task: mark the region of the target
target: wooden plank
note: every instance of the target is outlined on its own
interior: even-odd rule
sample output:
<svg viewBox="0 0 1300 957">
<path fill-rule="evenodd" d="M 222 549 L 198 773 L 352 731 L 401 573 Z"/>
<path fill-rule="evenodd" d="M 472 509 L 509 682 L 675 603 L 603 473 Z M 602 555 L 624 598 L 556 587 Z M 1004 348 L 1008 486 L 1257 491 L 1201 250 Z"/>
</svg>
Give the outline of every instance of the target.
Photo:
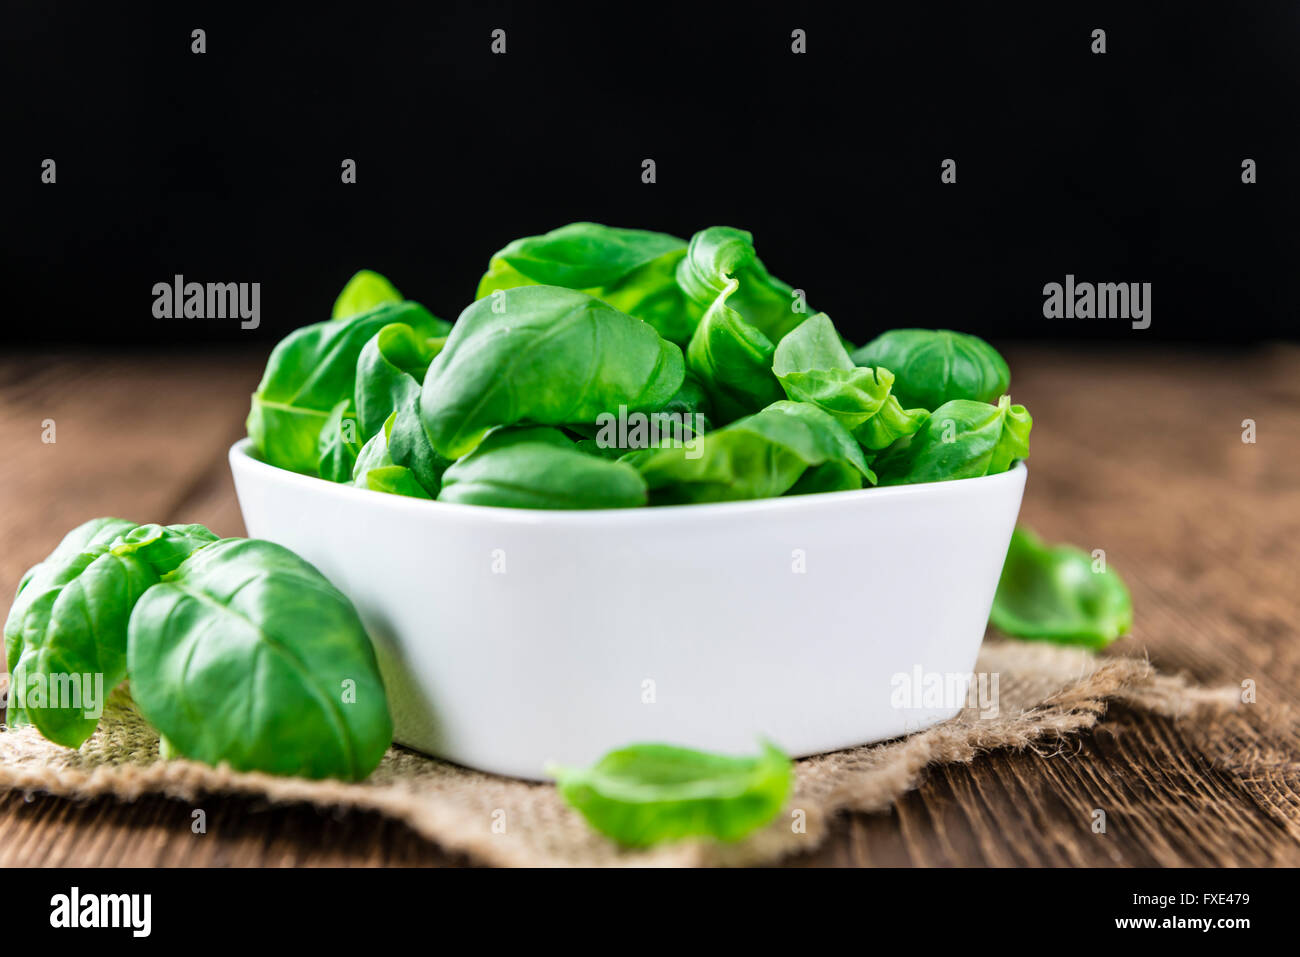
<svg viewBox="0 0 1300 957">
<path fill-rule="evenodd" d="M 225 451 L 242 433 L 250 395 L 260 377 L 260 362 L 249 357 L 214 355 L 201 362 L 163 355 L 155 358 L 30 356 L 0 360 L 0 448 L 0 479 L 4 508 L 0 524 L 0 588 L 11 594 L 24 570 L 49 552 L 63 532 L 96 515 L 118 515 L 143 521 L 212 520 L 215 531 L 225 534 L 241 532 L 225 464 Z M 41 441 L 48 422 L 53 422 L 55 442 Z"/>
<path fill-rule="evenodd" d="M 1135 633 L 1117 647 L 1208 682 L 1257 682 L 1261 707 L 1300 706 L 1300 596 L 1295 586 L 1300 570 L 1300 349 L 1283 347 L 1230 356 L 1162 350 L 1054 350 L 1036 347 L 1010 350 L 1014 398 L 1029 405 L 1036 419 L 1023 519 L 1048 538 L 1102 549 L 1130 583 L 1137 611 Z M 834 823 L 832 840 L 794 865 L 968 865 L 1019 866 L 1300 864 L 1300 734 L 1290 725 L 1264 737 L 1247 721 L 1235 720 L 1214 731 L 1121 709 L 1099 728 L 1052 751 L 986 755 L 970 765 L 940 768 L 888 814 L 848 816 Z M 226 535 L 242 533 L 224 452 L 237 437 L 264 357 L 215 356 L 182 368 L 174 358 L 0 359 L 0 439 L 9 453 L 0 462 L 0 587 L 13 587 L 23 569 L 46 553 L 62 531 L 95 514 L 115 514 L 165 521 L 201 521 Z M 170 800 L 78 803 L 12 794 L 0 797 L 0 864 L 408 865 L 461 863 L 402 827 L 370 814 L 325 815 L 305 808 L 270 808 L 240 800 L 206 800 L 207 834 L 191 833 L 191 807 Z M 59 440 L 51 447 L 40 442 L 41 421 L 55 418 Z M 1256 420 L 1259 441 L 1243 445 L 1240 422 Z M 1092 812 L 1099 807 L 1108 815 L 1105 835 L 1092 832 Z"/>
</svg>

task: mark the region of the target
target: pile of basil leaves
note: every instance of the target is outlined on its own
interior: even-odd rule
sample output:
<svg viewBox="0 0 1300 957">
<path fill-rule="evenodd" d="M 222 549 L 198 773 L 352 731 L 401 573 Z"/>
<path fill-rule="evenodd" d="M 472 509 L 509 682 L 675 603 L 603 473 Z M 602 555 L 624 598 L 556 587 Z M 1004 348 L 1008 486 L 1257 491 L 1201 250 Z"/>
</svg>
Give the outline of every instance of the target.
<svg viewBox="0 0 1300 957">
<path fill-rule="evenodd" d="M 545 509 L 619 508 L 754 499 L 976 477 L 1001 473 L 1028 456 L 1031 415 L 1008 398 L 1009 368 L 997 351 L 977 337 L 947 330 L 893 329 L 855 350 L 802 293 L 768 272 L 746 231 L 712 226 L 686 240 L 655 232 L 578 223 L 512 242 L 492 256 L 475 300 L 452 325 L 403 297 L 385 277 L 364 269 L 345 285 L 329 320 L 297 329 L 274 348 L 246 423 L 256 456 L 278 467 L 372 490 L 454 503 Z M 162 527 L 109 518 L 80 525 L 23 578 L 3 632 L 11 684 L 29 689 L 26 708 L 9 701 L 8 726 L 31 725 L 51 741 L 78 748 L 99 721 L 73 702 L 38 699 L 64 675 L 101 674 L 108 689 L 127 679 L 137 709 L 160 731 L 163 754 L 277 774 L 364 779 L 391 742 L 392 726 L 372 647 L 350 601 L 305 561 L 270 541 L 222 539 L 199 525 Z M 755 758 L 710 755 L 662 744 L 635 745 L 612 752 L 590 769 L 552 769 L 562 795 L 600 831 L 629 846 L 699 835 L 734 840 L 771 820 L 783 807 L 793 781 L 789 759 L 767 742 Z M 1101 647 L 1127 631 L 1133 615 L 1128 591 L 1115 571 L 1071 546 L 1048 547 L 1027 530 L 1016 529 L 991 613 L 994 626 L 1017 637 Z M 599 440 L 602 417 L 675 412 L 691 428 L 660 441 L 632 428 L 621 447 Z"/>
</svg>

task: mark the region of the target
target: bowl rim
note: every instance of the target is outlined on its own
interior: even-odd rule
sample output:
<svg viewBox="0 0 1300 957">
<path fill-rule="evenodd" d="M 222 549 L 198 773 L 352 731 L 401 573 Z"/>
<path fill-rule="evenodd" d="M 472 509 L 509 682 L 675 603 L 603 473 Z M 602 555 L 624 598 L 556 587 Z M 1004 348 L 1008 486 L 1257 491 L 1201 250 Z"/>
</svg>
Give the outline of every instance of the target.
<svg viewBox="0 0 1300 957">
<path fill-rule="evenodd" d="M 1027 465 L 1019 459 L 1005 472 L 980 477 L 769 498 L 709 503 L 693 503 L 637 508 L 575 509 L 534 509 L 442 502 L 392 494 L 330 481 L 270 465 L 253 455 L 251 438 L 243 437 L 234 443 L 227 454 L 233 474 L 241 470 L 260 477 L 324 494 L 348 497 L 368 496 L 372 506 L 411 510 L 415 514 L 520 524 L 589 525 L 662 523 L 685 518 L 692 522 L 710 518 L 732 517 L 775 512 L 804 512 L 841 507 L 858 502 L 889 502 L 904 497 L 944 498 L 1023 483 L 1027 477 Z"/>
</svg>

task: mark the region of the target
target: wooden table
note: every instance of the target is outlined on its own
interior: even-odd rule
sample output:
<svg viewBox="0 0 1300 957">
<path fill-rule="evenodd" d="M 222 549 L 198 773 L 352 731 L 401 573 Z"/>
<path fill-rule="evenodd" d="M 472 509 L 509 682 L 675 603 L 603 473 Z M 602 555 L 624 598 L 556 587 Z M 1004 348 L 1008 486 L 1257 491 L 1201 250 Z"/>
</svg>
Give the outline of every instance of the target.
<svg viewBox="0 0 1300 957">
<path fill-rule="evenodd" d="M 1028 404 L 1036 419 L 1023 519 L 1047 538 L 1103 549 L 1132 587 L 1136 609 L 1135 634 L 1115 647 L 1213 683 L 1255 680 L 1260 704 L 1300 706 L 1300 349 L 1288 345 L 1229 355 L 1151 347 L 1009 348 L 1015 400 Z M 1117 709 L 1099 728 L 1052 753 L 993 753 L 971 765 L 940 769 L 887 815 L 845 817 L 820 852 L 794 863 L 848 865 L 1171 865 L 1300 864 L 1300 733 L 1285 720 L 1271 743 L 1245 739 L 1219 745 L 1249 757 L 1250 773 L 1223 771 L 1224 754 L 1198 746 L 1190 729 L 1169 720 Z M 23 570 L 46 554 L 65 530 L 94 515 L 118 515 L 143 521 L 199 521 L 226 535 L 244 534 L 225 457 L 237 438 L 265 356 L 211 354 L 198 357 L 9 356 L 0 364 L 0 589 L 11 594 Z M 190 807 L 165 799 L 79 803 L 38 795 L 0 794 L 0 865 L 343 865 L 460 863 L 401 826 L 365 813 L 328 814 L 234 799 L 205 801 L 209 833 L 199 841 L 190 832 Z M 1091 833 L 1091 809 L 1108 809 L 1107 835 Z M 1241 441 L 1245 419 L 1255 421 L 1256 443 Z M 51 419 L 56 442 L 41 441 Z"/>
</svg>

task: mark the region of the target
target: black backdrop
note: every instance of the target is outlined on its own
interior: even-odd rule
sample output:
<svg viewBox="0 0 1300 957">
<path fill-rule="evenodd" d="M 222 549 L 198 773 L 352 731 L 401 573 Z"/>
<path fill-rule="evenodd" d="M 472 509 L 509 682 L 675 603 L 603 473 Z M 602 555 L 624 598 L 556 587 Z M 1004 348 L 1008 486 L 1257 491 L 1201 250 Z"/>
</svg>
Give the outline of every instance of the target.
<svg viewBox="0 0 1300 957">
<path fill-rule="evenodd" d="M 360 265 L 386 272 L 405 293 L 450 319 L 469 302 L 490 253 L 510 239 L 581 218 L 688 234 L 712 223 L 750 228 L 770 269 L 797 286 L 857 341 L 892 325 L 946 326 L 1000 338 L 1242 341 L 1294 336 L 1300 11 L 1296 4 L 857 4 L 823 8 L 807 4 L 608 3 L 590 7 L 499 3 L 349 4 L 334 12 L 307 4 L 235 18 L 222 6 L 155 12 L 128 4 L 8 3 L 4 17 L 4 341 L 57 347 L 271 341 L 294 326 L 326 317 L 337 288 Z M 1044 320 L 1041 287 L 1070 273 L 1082 280 L 1152 282 L 1152 327 L 1139 333 L 1122 320 Z M 151 287 L 178 272 L 190 280 L 262 283 L 262 327 L 250 332 L 230 320 L 154 320 Z M 940 184 L 941 160 L 957 160 L 957 185 Z M 490 53 L 490 31 L 507 30 L 507 55 Z M 191 29 L 207 30 L 207 54 L 191 54 Z M 807 30 L 807 54 L 791 54 L 791 29 Z M 342 159 L 358 161 L 358 183 L 340 183 Z M 1242 185 L 1241 161 L 1257 160 L 1259 183 Z M 57 160 L 57 184 L 39 182 L 43 158 Z M 1106 29 L 1108 53 L 1090 53 L 1092 29 Z M 656 160 L 658 183 L 641 183 L 641 160 Z"/>
</svg>

